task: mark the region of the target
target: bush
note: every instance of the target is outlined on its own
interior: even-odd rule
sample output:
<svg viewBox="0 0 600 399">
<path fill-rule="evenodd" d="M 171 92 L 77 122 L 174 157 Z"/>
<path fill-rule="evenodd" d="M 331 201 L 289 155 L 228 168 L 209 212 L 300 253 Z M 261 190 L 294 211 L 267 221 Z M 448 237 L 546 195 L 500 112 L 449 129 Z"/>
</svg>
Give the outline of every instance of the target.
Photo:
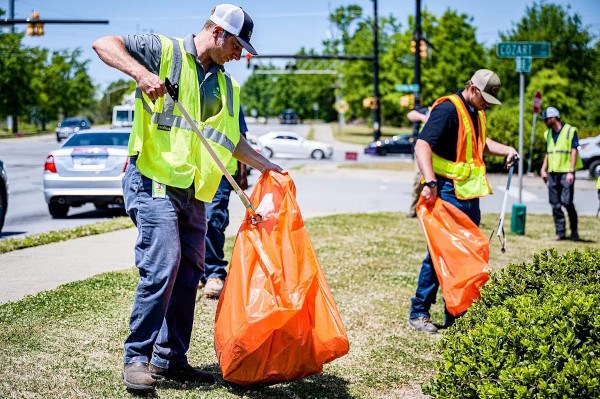
<svg viewBox="0 0 600 399">
<path fill-rule="evenodd" d="M 549 250 L 535 256 L 531 264 L 512 265 L 492 275 L 490 281 L 482 290 L 482 299 L 474 304 L 466 315 L 451 328 L 441 341 L 442 354 L 435 377 L 424 388 L 424 392 L 438 398 L 595 398 L 600 397 L 600 301 L 600 250 L 575 251 L 559 256 L 555 250 Z"/>
</svg>

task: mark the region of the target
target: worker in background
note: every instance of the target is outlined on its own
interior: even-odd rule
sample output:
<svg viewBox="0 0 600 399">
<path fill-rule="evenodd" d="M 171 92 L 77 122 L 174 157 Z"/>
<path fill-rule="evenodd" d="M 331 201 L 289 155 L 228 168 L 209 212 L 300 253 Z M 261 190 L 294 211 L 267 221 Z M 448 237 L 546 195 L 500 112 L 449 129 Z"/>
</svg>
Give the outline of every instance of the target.
<svg viewBox="0 0 600 399">
<path fill-rule="evenodd" d="M 578 152 L 578 133 L 577 128 L 561 121 L 560 112 L 554 107 L 549 107 L 544 110 L 541 117 L 548 128 L 545 133 L 546 147 L 546 154 L 541 168 L 540 175 L 548 187 L 549 201 L 552 207 L 552 212 L 555 225 L 555 235 L 551 238 L 557 241 L 566 239 L 566 224 L 563 206 L 567 211 L 571 233 L 570 238 L 575 241 L 579 240 L 578 227 L 578 218 L 573 201 L 574 197 L 575 171 L 582 168 L 583 164 Z"/>
</svg>

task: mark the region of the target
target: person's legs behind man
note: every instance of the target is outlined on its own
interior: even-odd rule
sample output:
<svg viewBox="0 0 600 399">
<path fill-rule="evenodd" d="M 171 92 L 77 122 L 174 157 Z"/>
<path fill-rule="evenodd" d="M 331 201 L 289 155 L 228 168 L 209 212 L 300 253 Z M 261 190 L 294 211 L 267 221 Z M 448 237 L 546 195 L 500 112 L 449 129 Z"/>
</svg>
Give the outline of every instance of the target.
<svg viewBox="0 0 600 399">
<path fill-rule="evenodd" d="M 224 282 L 227 274 L 226 269 L 228 262 L 224 259 L 225 231 L 229 223 L 229 207 L 230 194 L 233 189 L 227 178 L 223 177 L 220 183 L 212 202 L 206 205 L 207 231 L 205 240 L 206 248 L 204 274 L 202 278 L 203 288 L 203 296 L 211 298 L 219 298 L 222 291 Z"/>
</svg>

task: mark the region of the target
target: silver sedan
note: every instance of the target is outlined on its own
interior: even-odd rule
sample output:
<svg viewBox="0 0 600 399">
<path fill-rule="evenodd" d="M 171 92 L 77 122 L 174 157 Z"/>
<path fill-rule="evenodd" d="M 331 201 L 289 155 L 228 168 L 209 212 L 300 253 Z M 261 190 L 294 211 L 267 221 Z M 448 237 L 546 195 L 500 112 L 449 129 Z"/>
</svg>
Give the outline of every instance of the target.
<svg viewBox="0 0 600 399">
<path fill-rule="evenodd" d="M 55 218 L 61 218 L 66 217 L 70 207 L 77 207 L 87 203 L 92 203 L 99 209 L 105 209 L 114 204 L 123 205 L 123 195 L 121 182 L 128 163 L 127 147 L 131 128 L 126 129 L 94 129 L 81 131 L 73 135 L 58 149 L 53 151 L 47 156 L 44 167 L 43 181 L 44 195 L 51 215 Z"/>
</svg>

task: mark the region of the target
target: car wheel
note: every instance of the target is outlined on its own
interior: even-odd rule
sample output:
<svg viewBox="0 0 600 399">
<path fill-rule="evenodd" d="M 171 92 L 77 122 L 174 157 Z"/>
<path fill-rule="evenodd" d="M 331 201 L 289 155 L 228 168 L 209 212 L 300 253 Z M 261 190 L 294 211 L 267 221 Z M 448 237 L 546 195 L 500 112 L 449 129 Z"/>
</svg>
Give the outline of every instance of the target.
<svg viewBox="0 0 600 399">
<path fill-rule="evenodd" d="M 106 203 L 94 203 L 95 208 L 98 210 L 107 210 L 109 207 L 110 206 Z"/>
<path fill-rule="evenodd" d="M 55 203 L 51 203 L 47 206 L 49 207 L 49 211 L 53 218 L 62 218 L 66 217 L 69 209 L 69 205 Z"/>
<path fill-rule="evenodd" d="M 594 178 L 594 179 L 598 178 L 599 175 L 600 177 L 600 159 L 593 161 L 590 165 L 589 169 L 590 177 Z"/>
<path fill-rule="evenodd" d="M 264 147 L 263 152 L 265 157 L 270 159 L 271 158 L 273 157 L 273 151 L 268 147 Z"/>
<path fill-rule="evenodd" d="M 382 149 L 379 153 L 380 156 L 387 156 L 388 152 L 386 149 Z"/>
<path fill-rule="evenodd" d="M 317 150 L 319 149 L 315 150 L 311 153 L 311 156 L 313 159 L 320 160 L 324 158 L 324 152 L 321 150 Z"/>
<path fill-rule="evenodd" d="M 56 138 L 58 143 L 62 142 L 61 141 L 61 139 L 57 134 L 57 137 Z"/>
</svg>

